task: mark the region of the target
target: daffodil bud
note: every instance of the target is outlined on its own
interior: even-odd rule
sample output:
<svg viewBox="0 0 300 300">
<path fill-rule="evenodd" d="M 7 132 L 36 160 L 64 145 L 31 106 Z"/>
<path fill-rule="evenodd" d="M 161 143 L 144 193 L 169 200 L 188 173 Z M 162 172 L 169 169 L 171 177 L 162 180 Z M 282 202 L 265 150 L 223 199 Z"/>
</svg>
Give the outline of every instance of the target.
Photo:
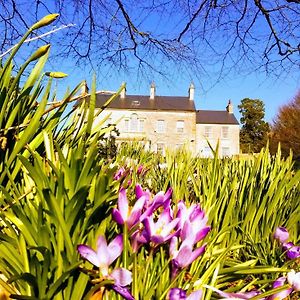
<svg viewBox="0 0 300 300">
<path fill-rule="evenodd" d="M 63 78 L 68 76 L 69 75 L 62 72 L 46 72 L 45 75 L 53 78 Z"/>
<path fill-rule="evenodd" d="M 50 45 L 51 44 L 47 44 L 47 45 L 42 46 L 30 57 L 30 61 L 33 61 L 38 59 L 44 55 L 49 51 Z"/>
<path fill-rule="evenodd" d="M 60 14 L 50 14 L 44 17 L 36 23 L 31 27 L 32 30 L 36 30 L 37 29 L 48 25 L 55 21 L 59 15 Z"/>
</svg>

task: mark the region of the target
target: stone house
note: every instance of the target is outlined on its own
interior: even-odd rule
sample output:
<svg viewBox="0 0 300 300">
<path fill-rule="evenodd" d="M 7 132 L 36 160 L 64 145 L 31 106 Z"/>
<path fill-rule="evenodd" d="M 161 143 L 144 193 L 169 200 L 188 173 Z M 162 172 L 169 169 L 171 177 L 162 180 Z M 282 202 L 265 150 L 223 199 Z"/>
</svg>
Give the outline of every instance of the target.
<svg viewBox="0 0 300 300">
<path fill-rule="evenodd" d="M 119 97 L 110 103 L 108 107 L 100 114 L 99 118 L 107 117 L 107 123 L 115 124 L 120 133 L 116 142 L 137 141 L 146 147 L 144 148 L 164 154 L 167 148 L 176 149 L 185 145 L 195 154 L 208 157 L 213 155 L 209 143 L 214 149 L 219 141 L 219 156 L 231 156 L 239 153 L 239 124 L 234 115 L 232 105 L 230 101 L 225 111 L 196 110 L 194 100 L 194 95 L 195 89 L 193 84 L 190 85 L 188 96 L 160 96 L 156 95 L 155 85 L 151 84 L 149 95 L 127 95 L 125 87 L 122 91 Z M 113 92 L 102 91 L 96 93 L 96 107 L 101 108 L 110 97 L 112 96 Z"/>
</svg>

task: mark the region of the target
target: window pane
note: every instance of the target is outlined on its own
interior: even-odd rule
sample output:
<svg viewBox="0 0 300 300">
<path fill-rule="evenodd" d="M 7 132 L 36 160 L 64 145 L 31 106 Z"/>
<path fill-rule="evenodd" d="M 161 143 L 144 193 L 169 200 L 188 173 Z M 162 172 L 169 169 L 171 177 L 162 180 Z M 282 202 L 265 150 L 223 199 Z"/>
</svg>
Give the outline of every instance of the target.
<svg viewBox="0 0 300 300">
<path fill-rule="evenodd" d="M 157 131 L 158 133 L 162 133 L 165 132 L 165 121 L 163 120 L 158 120 L 157 123 Z"/>
<path fill-rule="evenodd" d="M 176 122 L 176 129 L 178 133 L 183 133 L 184 131 L 184 121 L 182 120 L 180 120 Z"/>
<path fill-rule="evenodd" d="M 222 129 L 222 134 L 221 135 L 223 139 L 228 139 L 229 135 L 229 128 L 227 126 L 223 126 Z"/>
<path fill-rule="evenodd" d="M 131 131 L 133 132 L 137 132 L 138 130 L 138 119 L 137 114 L 132 114 L 131 117 Z"/>
<path fill-rule="evenodd" d="M 124 131 L 127 132 L 129 131 L 129 119 L 125 119 L 124 122 Z"/>
<path fill-rule="evenodd" d="M 203 152 L 203 156 L 206 157 L 213 157 L 213 153 L 210 147 L 209 146 L 205 146 L 207 147 L 204 147 Z"/>
<path fill-rule="evenodd" d="M 204 131 L 204 136 L 208 138 L 212 137 L 212 127 L 210 126 L 205 126 Z"/>
<path fill-rule="evenodd" d="M 145 120 L 143 119 L 139 119 L 139 132 L 144 132 L 144 125 L 145 121 L 144 123 Z"/>
</svg>

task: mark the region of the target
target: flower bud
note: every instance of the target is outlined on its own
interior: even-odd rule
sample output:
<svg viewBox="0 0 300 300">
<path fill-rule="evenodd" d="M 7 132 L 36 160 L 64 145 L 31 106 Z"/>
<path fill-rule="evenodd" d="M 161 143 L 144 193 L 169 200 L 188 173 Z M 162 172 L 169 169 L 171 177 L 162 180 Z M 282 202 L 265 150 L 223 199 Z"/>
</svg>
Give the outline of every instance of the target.
<svg viewBox="0 0 300 300">
<path fill-rule="evenodd" d="M 286 228 L 284 227 L 277 227 L 274 233 L 274 238 L 280 242 L 281 243 L 285 243 L 289 238 L 289 234 Z"/>
<path fill-rule="evenodd" d="M 68 76 L 68 74 L 61 72 L 46 72 L 45 75 L 49 77 L 56 78 L 63 78 Z"/>
<path fill-rule="evenodd" d="M 44 55 L 49 51 L 50 45 L 51 44 L 47 44 L 47 45 L 42 46 L 37 50 L 36 51 L 30 58 L 30 61 L 33 61 L 38 59 Z"/>
<path fill-rule="evenodd" d="M 48 25 L 55 21 L 59 15 L 60 14 L 50 14 L 44 17 L 32 26 L 31 29 L 34 30 Z"/>
</svg>

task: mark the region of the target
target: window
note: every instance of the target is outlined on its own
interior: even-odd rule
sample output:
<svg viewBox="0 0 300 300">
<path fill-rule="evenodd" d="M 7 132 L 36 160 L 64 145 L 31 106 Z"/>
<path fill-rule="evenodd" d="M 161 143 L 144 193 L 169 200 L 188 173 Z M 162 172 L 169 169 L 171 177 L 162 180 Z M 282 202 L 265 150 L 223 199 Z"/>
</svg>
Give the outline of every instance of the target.
<svg viewBox="0 0 300 300">
<path fill-rule="evenodd" d="M 129 119 L 125 119 L 124 122 L 124 130 L 125 132 L 129 132 Z"/>
<path fill-rule="evenodd" d="M 204 136 L 207 138 L 211 138 L 212 136 L 212 127 L 210 126 L 205 126 L 204 131 Z"/>
<path fill-rule="evenodd" d="M 157 126 L 156 131 L 159 133 L 164 133 L 165 131 L 165 121 L 163 120 L 157 120 Z"/>
<path fill-rule="evenodd" d="M 131 132 L 137 132 L 138 130 L 138 118 L 137 114 L 132 114 L 131 117 L 131 129 L 130 127 Z"/>
<path fill-rule="evenodd" d="M 184 121 L 182 120 L 178 120 L 176 123 L 176 129 L 177 133 L 183 133 L 184 131 Z"/>
<path fill-rule="evenodd" d="M 229 157 L 230 155 L 230 148 L 228 147 L 222 147 L 222 157 Z"/>
<path fill-rule="evenodd" d="M 157 153 L 163 155 L 164 153 L 164 144 L 162 143 L 157 143 Z"/>
<path fill-rule="evenodd" d="M 213 157 L 213 154 L 211 148 L 209 146 L 205 146 L 207 147 L 204 147 L 203 152 L 203 156 L 208 158 L 209 157 Z"/>
<path fill-rule="evenodd" d="M 139 132 L 144 132 L 144 128 L 145 120 L 143 119 L 139 119 Z"/>
<path fill-rule="evenodd" d="M 221 137 L 224 139 L 228 139 L 229 137 L 229 127 L 227 126 L 223 126 L 221 130 Z"/>
</svg>

